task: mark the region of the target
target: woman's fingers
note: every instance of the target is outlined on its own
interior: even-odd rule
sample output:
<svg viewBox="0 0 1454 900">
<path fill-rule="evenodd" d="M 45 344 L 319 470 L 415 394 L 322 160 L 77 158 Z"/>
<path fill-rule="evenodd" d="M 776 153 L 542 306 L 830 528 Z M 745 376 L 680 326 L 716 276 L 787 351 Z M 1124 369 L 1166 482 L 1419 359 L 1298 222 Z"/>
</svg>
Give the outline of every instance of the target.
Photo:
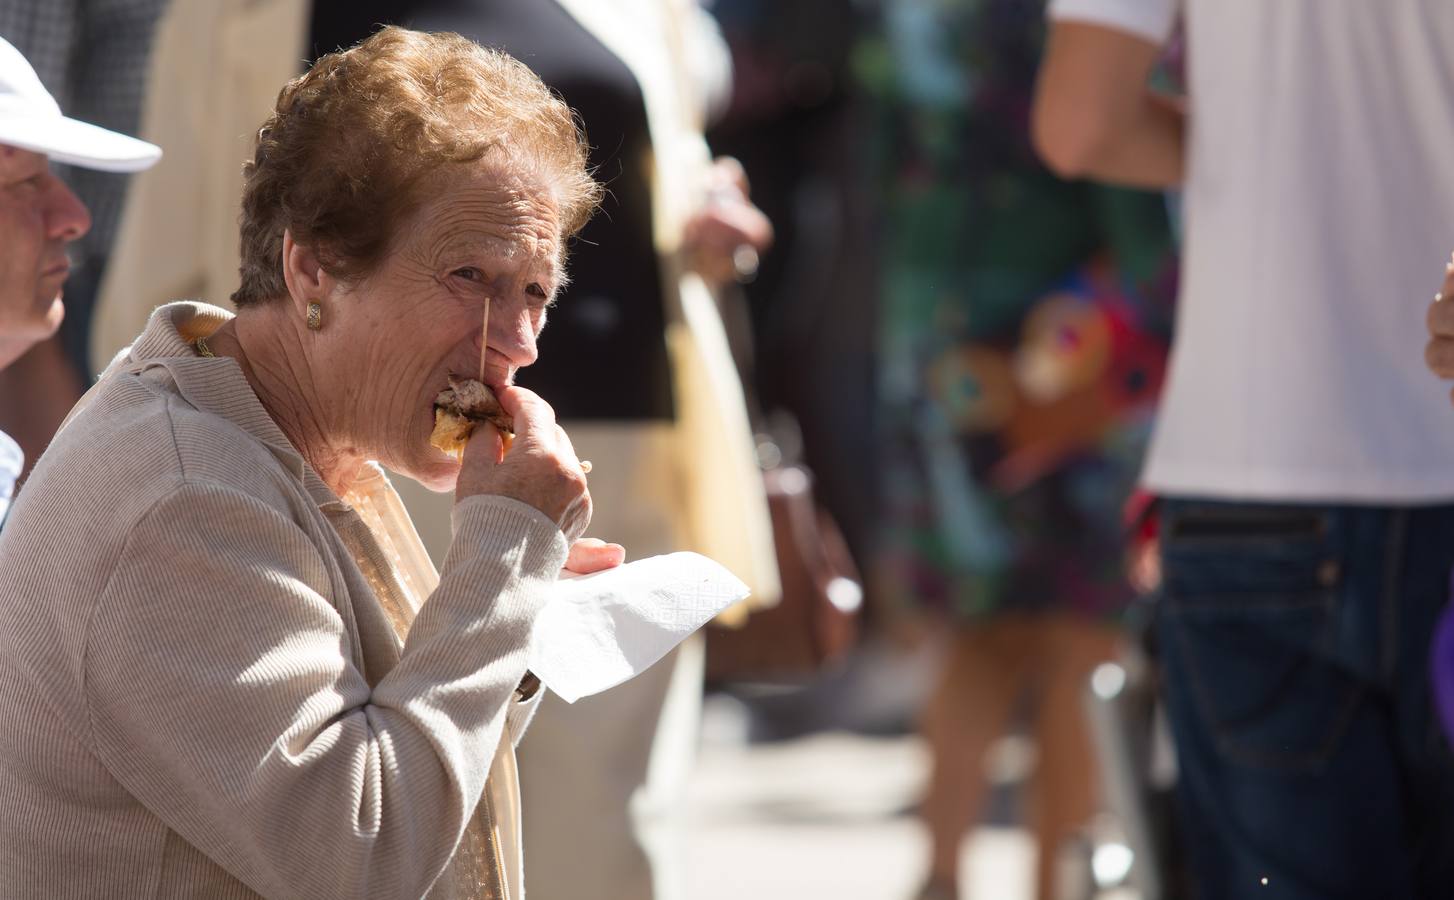
<svg viewBox="0 0 1454 900">
<path fill-rule="evenodd" d="M 498 464 L 503 458 L 505 451 L 503 437 L 496 427 L 488 423 L 481 423 L 476 425 L 464 449 L 462 459 L 463 465 L 472 465 L 477 460 L 491 465 Z"/>
<path fill-rule="evenodd" d="M 1431 336 L 1436 337 L 1454 337 L 1454 287 L 1446 286 L 1446 290 L 1452 291 L 1449 295 L 1438 297 L 1429 305 L 1426 320 L 1427 327 Z"/>
<path fill-rule="evenodd" d="M 557 424 L 555 432 L 561 458 L 574 463 L 577 468 L 584 474 L 588 474 L 591 470 L 590 463 L 580 460 L 566 431 Z"/>
<path fill-rule="evenodd" d="M 571 545 L 565 569 L 578 574 L 587 574 L 619 566 L 624 562 L 625 550 L 621 545 L 607 542 L 592 538 L 583 538 L 576 541 Z"/>
<path fill-rule="evenodd" d="M 695 216 L 688 225 L 686 235 L 689 258 L 693 269 L 713 283 L 727 283 L 748 273 L 741 271 L 741 254 L 747 250 L 753 263 L 750 268 L 755 270 L 757 257 L 773 243 L 774 235 L 771 223 L 763 213 L 750 203 L 733 202 L 711 205 Z"/>
<path fill-rule="evenodd" d="M 734 280 L 748 280 L 756 274 L 758 256 L 774 242 L 773 225 L 765 214 L 750 201 L 750 188 L 745 171 L 738 160 L 728 157 L 719 157 L 707 172 L 705 201 L 685 225 L 684 240 L 691 267 L 710 282 L 724 284 Z"/>
<path fill-rule="evenodd" d="M 1425 352 L 1426 364 L 1430 371 L 1442 379 L 1454 379 L 1454 338 L 1448 337 L 1436 337 L 1427 343 Z"/>
<path fill-rule="evenodd" d="M 487 457 L 472 455 L 469 447 L 456 484 L 456 498 L 480 494 L 492 494 L 510 497 L 534 507 L 555 522 L 569 541 L 579 537 L 589 524 L 592 506 L 585 475 L 568 438 L 556 423 L 553 409 L 537 395 L 526 389 L 510 386 L 495 390 L 503 411 L 514 420 L 515 439 L 508 453 L 496 443 L 498 464 L 485 465 Z"/>
<path fill-rule="evenodd" d="M 558 462 L 567 478 L 580 486 L 578 499 L 566 507 L 557 518 L 558 525 L 569 540 L 575 540 L 587 529 L 593 510 L 593 505 L 588 489 L 585 470 L 575 453 L 572 443 L 564 430 L 557 424 L 554 428 L 552 455 Z"/>
<path fill-rule="evenodd" d="M 517 440 L 541 442 L 542 438 L 553 433 L 556 423 L 554 411 L 541 397 L 530 390 L 513 385 L 494 389 L 503 411 L 513 419 Z"/>
<path fill-rule="evenodd" d="M 730 156 L 719 156 L 714 160 L 709 176 L 713 188 L 728 187 L 737 191 L 744 199 L 750 196 L 750 184 L 745 168 L 738 159 Z"/>
<path fill-rule="evenodd" d="M 1442 378 L 1454 378 L 1454 255 L 1447 267 L 1441 289 L 1427 309 L 1426 324 L 1431 340 L 1426 344 L 1425 357 L 1426 365 L 1434 374 Z"/>
<path fill-rule="evenodd" d="M 743 244 L 751 246 L 760 251 L 766 250 L 772 243 L 774 234 L 771 222 L 757 207 L 745 202 L 716 204 L 706 209 L 693 220 L 691 235 L 698 249 L 728 253 Z"/>
</svg>

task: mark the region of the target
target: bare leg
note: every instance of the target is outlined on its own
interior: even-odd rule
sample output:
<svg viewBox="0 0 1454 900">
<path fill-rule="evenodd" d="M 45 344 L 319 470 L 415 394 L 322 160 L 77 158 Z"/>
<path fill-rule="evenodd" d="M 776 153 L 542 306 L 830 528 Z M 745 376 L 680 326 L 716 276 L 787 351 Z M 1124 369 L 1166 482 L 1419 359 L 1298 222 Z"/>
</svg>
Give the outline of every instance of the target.
<svg viewBox="0 0 1454 900">
<path fill-rule="evenodd" d="M 957 891 L 959 854 L 964 836 L 979 815 L 986 789 L 983 760 L 986 748 L 1003 733 L 1026 674 L 1024 646 L 1025 622 L 997 620 L 962 627 L 955 637 L 937 688 L 925 709 L 923 732 L 932 753 L 932 770 L 919 813 L 931 837 L 931 883 L 950 893 Z"/>
<path fill-rule="evenodd" d="M 1046 642 L 1038 655 L 1044 662 L 1044 675 L 1036 726 L 1039 756 L 1034 797 L 1034 828 L 1039 850 L 1037 870 L 1038 900 L 1054 900 L 1057 854 L 1064 841 L 1093 817 L 1099 801 L 1098 770 L 1081 701 L 1087 678 L 1098 663 L 1114 658 L 1119 634 L 1109 628 L 1065 618 L 1044 620 L 1041 637 Z"/>
</svg>

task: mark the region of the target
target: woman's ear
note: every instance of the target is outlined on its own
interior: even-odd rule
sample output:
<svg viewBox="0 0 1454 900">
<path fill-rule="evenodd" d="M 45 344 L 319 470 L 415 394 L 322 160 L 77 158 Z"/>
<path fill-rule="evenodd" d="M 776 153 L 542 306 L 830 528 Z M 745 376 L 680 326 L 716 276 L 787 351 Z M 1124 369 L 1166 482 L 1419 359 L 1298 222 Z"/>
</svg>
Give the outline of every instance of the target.
<svg viewBox="0 0 1454 900">
<path fill-rule="evenodd" d="M 290 299 L 297 313 L 306 319 L 309 303 L 322 303 L 330 296 L 336 284 L 334 277 L 325 271 L 317 255 L 312 249 L 296 243 L 289 231 L 285 230 L 283 238 L 282 258 L 283 272 Z"/>
</svg>

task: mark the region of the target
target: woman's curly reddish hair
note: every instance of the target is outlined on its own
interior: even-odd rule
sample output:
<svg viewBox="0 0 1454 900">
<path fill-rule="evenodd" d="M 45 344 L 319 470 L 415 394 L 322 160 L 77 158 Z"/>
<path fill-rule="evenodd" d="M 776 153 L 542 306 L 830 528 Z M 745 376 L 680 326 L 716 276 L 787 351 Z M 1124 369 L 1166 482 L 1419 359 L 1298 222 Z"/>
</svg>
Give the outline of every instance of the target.
<svg viewBox="0 0 1454 900">
<path fill-rule="evenodd" d="M 510 56 L 449 33 L 429 34 L 388 26 L 353 48 L 321 57 L 307 73 L 288 83 L 280 93 L 273 113 L 259 131 L 254 157 L 245 165 L 241 220 L 241 285 L 231 298 L 239 308 L 287 296 L 281 257 L 284 232 L 316 252 L 327 272 L 346 281 L 368 276 L 382 261 L 400 224 L 428 198 L 421 196 L 428 176 L 446 166 L 476 162 L 498 154 L 510 168 L 532 172 L 554 190 L 564 237 L 579 231 L 599 203 L 602 190 L 589 174 L 586 137 L 571 109 L 528 68 Z"/>
</svg>

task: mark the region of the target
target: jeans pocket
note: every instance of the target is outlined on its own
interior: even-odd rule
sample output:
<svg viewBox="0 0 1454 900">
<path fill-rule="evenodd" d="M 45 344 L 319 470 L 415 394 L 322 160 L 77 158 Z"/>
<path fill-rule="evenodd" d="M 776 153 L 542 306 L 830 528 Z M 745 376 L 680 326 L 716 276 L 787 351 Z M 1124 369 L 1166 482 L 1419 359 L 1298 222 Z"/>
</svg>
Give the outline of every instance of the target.
<svg viewBox="0 0 1454 900">
<path fill-rule="evenodd" d="M 1181 677 L 1201 728 L 1224 759 L 1239 765 L 1286 772 L 1318 770 L 1337 750 L 1361 699 L 1361 683 L 1335 659 L 1342 565 L 1331 513 L 1308 508 L 1178 504 L 1168 511 L 1162 546 L 1164 578 L 1161 612 L 1169 677 Z"/>
</svg>

